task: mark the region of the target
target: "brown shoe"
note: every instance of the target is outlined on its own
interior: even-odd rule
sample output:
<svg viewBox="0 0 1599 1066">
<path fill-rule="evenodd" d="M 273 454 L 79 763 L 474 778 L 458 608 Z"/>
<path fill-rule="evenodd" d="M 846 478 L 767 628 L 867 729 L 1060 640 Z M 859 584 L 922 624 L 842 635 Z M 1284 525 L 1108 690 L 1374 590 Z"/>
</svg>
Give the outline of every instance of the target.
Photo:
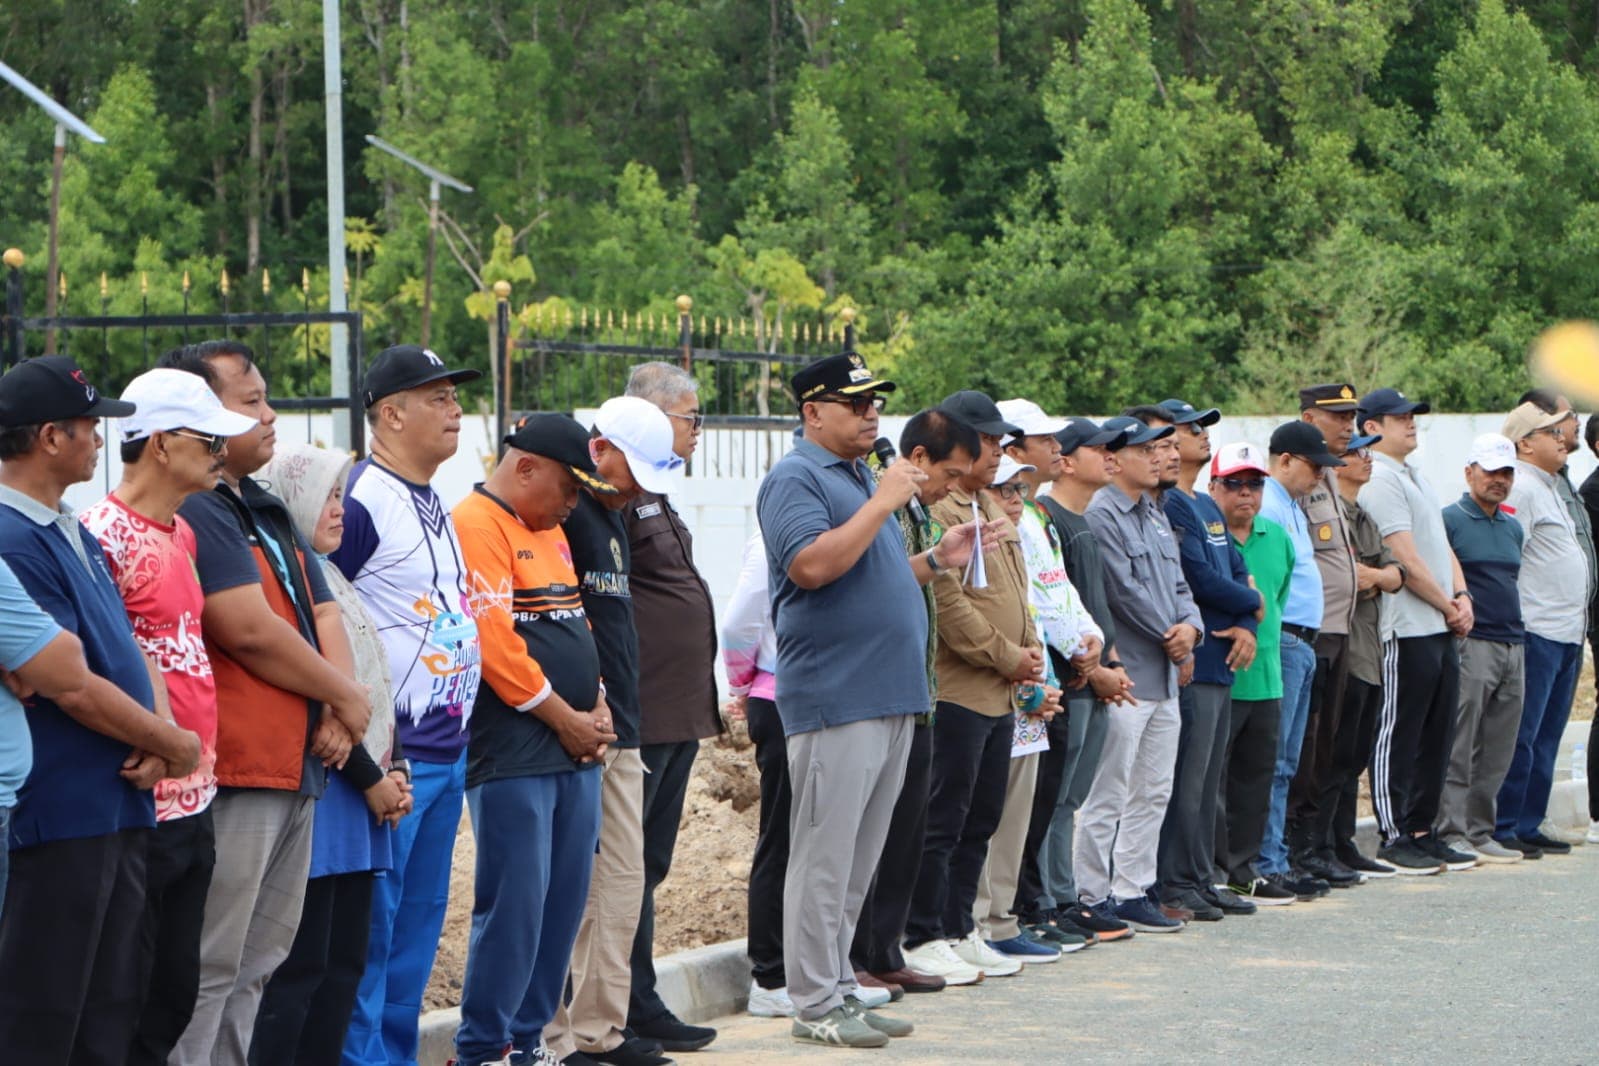
<svg viewBox="0 0 1599 1066">
<path fill-rule="evenodd" d="M 1185 922 L 1193 921 L 1195 917 L 1194 911 L 1185 906 L 1162 903 L 1160 909 L 1163 915 L 1169 919 Z"/>
<path fill-rule="evenodd" d="M 890 987 L 901 987 L 906 994 L 939 992 L 945 989 L 946 983 L 943 977 L 921 973 L 907 967 L 887 972 L 872 974 L 867 976 Z"/>
<path fill-rule="evenodd" d="M 887 981 L 864 971 L 856 971 L 855 976 L 857 983 L 862 986 L 879 988 L 887 990 L 890 995 L 890 1002 L 897 1002 L 905 996 L 905 990 L 901 985 Z"/>
</svg>

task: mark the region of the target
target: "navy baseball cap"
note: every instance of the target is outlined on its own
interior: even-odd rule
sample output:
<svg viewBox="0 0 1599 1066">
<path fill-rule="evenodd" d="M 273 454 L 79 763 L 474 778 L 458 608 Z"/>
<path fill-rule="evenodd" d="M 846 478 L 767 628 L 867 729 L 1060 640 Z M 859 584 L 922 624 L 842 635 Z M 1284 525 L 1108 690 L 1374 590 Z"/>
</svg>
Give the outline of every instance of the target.
<svg viewBox="0 0 1599 1066">
<path fill-rule="evenodd" d="M 1003 437 L 1014 434 L 1019 435 L 1023 432 L 1020 427 L 1005 420 L 995 402 L 987 394 L 974 390 L 962 390 L 948 396 L 939 404 L 940 408 L 952 417 L 983 434 Z"/>
<path fill-rule="evenodd" d="M 846 352 L 815 360 L 792 374 L 791 385 L 797 402 L 801 405 L 822 395 L 833 394 L 852 396 L 867 392 L 894 392 L 897 386 L 892 381 L 877 378 L 857 352 Z"/>
<path fill-rule="evenodd" d="M 543 412 L 523 415 L 515 422 L 511 431 L 503 439 L 504 444 L 530 454 L 545 457 L 566 466 L 582 486 L 597 494 L 613 495 L 620 491 L 597 475 L 597 469 L 589 450 L 590 433 L 576 420 L 565 414 Z"/>
<path fill-rule="evenodd" d="M 1357 435 L 1351 438 L 1346 447 L 1346 452 L 1351 452 L 1358 449 L 1368 447 L 1384 439 L 1381 434 L 1371 434 L 1369 435 Z"/>
<path fill-rule="evenodd" d="M 1293 455 L 1321 467 L 1341 467 L 1347 465 L 1344 460 L 1332 455 L 1321 432 L 1309 422 L 1297 420 L 1279 425 L 1271 435 L 1268 448 L 1271 455 Z"/>
<path fill-rule="evenodd" d="M 1170 436 L 1175 432 L 1175 426 L 1169 424 L 1157 428 L 1151 427 L 1139 419 L 1129 416 L 1116 416 L 1106 420 L 1102 425 L 1105 430 L 1115 430 L 1125 434 L 1124 446 L 1144 444 Z"/>
<path fill-rule="evenodd" d="M 135 404 L 101 396 L 73 359 L 63 355 L 36 357 L 23 361 L 0 377 L 0 426 L 17 427 L 82 417 L 126 417 L 135 413 Z"/>
<path fill-rule="evenodd" d="M 1216 424 L 1221 418 L 1221 412 L 1215 408 L 1199 410 L 1189 403 L 1175 398 L 1161 401 L 1157 406 L 1171 414 L 1171 422 L 1175 425 L 1182 425 L 1196 423 L 1202 427 L 1206 427 Z"/>
<path fill-rule="evenodd" d="M 364 406 L 369 408 L 384 397 L 443 380 L 456 385 L 482 377 L 482 372 L 474 369 L 447 367 L 441 358 L 430 350 L 417 345 L 399 345 L 385 349 L 375 358 L 363 377 Z"/>
<path fill-rule="evenodd" d="M 1372 391 L 1359 399 L 1358 416 L 1362 422 L 1366 419 L 1390 415 L 1425 414 L 1430 412 L 1430 405 L 1423 401 L 1412 401 L 1396 388 L 1382 388 Z"/>
<path fill-rule="evenodd" d="M 1121 428 L 1107 429 L 1086 418 L 1074 418 L 1069 420 L 1067 426 L 1053 435 L 1061 445 L 1062 454 L 1070 454 L 1080 447 L 1087 446 L 1104 446 L 1113 451 L 1121 448 L 1126 443 L 1127 431 Z"/>
</svg>

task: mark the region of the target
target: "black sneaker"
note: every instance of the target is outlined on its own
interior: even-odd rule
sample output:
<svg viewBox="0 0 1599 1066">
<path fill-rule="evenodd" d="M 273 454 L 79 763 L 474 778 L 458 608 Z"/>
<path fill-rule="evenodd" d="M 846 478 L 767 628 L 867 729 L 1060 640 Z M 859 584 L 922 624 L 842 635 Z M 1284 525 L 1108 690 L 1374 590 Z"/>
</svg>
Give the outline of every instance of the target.
<svg viewBox="0 0 1599 1066">
<path fill-rule="evenodd" d="M 1241 897 L 1225 887 L 1207 886 L 1200 890 L 1200 895 L 1210 904 L 1229 916 L 1238 916 L 1251 915 L 1257 912 L 1257 904 Z"/>
<path fill-rule="evenodd" d="M 1186 908 L 1193 913 L 1193 920 L 1205 922 L 1220 921 L 1225 915 L 1224 911 L 1213 904 L 1196 891 L 1189 889 L 1170 893 L 1162 897 L 1163 905 Z"/>
<path fill-rule="evenodd" d="M 1457 872 L 1467 870 L 1477 865 L 1478 861 L 1476 856 L 1455 850 L 1431 833 L 1414 839 L 1415 846 L 1424 853 L 1444 863 L 1448 870 Z"/>
<path fill-rule="evenodd" d="M 1368 857 L 1352 846 L 1347 848 L 1340 848 L 1335 851 L 1335 859 L 1344 866 L 1369 878 L 1389 878 L 1397 875 L 1396 869 L 1387 863 Z"/>
<path fill-rule="evenodd" d="M 1539 849 L 1544 853 L 1557 854 L 1568 854 L 1572 849 L 1570 844 L 1547 836 L 1540 832 L 1536 832 L 1520 838 L 1525 842 Z"/>
<path fill-rule="evenodd" d="M 1307 853 L 1298 861 L 1298 869 L 1305 874 L 1324 881 L 1334 888 L 1347 888 L 1357 886 L 1362 879 L 1360 874 L 1335 861 L 1313 853 Z"/>
<path fill-rule="evenodd" d="M 1521 853 L 1525 859 L 1533 860 L 1542 858 L 1544 853 L 1542 849 L 1535 845 L 1518 837 L 1511 836 L 1509 837 L 1494 837 L 1501 845 Z"/>
<path fill-rule="evenodd" d="M 1422 876 L 1438 874 L 1444 871 L 1445 867 L 1438 858 L 1427 853 L 1418 847 L 1413 838 L 1406 836 L 1382 847 L 1379 851 L 1379 859 L 1395 868 L 1397 874 L 1410 876 L 1417 875 Z"/>
<path fill-rule="evenodd" d="M 1085 947 L 1091 947 L 1100 942 L 1096 933 L 1077 924 L 1058 911 L 1052 911 L 1025 925 L 1036 934 L 1051 940 L 1061 936 L 1065 936 L 1082 938 Z"/>
<path fill-rule="evenodd" d="M 1081 905 L 1066 905 L 1058 908 L 1051 916 L 1056 922 L 1067 921 L 1082 931 L 1093 933 L 1101 943 L 1130 938 L 1133 933 L 1131 927 L 1110 913 L 1110 907 L 1092 908 Z"/>
<path fill-rule="evenodd" d="M 605 1064 L 609 1066 L 671 1066 L 674 1060 L 661 1054 L 659 1046 L 642 1038 L 636 1037 L 626 1040 L 611 1051 L 586 1053 L 591 1062 Z"/>
<path fill-rule="evenodd" d="M 1262 906 L 1281 906 L 1293 904 L 1296 898 L 1294 893 L 1288 891 L 1267 878 L 1257 877 L 1244 884 L 1232 883 L 1227 886 L 1229 891 L 1246 900 Z"/>
<path fill-rule="evenodd" d="M 1314 901 L 1330 889 L 1325 882 L 1311 878 L 1292 870 L 1287 873 L 1267 874 L 1266 879 L 1278 887 L 1293 894 L 1296 899 L 1301 902 Z"/>
<path fill-rule="evenodd" d="M 684 1022 L 669 1012 L 660 1017 L 644 1023 L 636 1023 L 630 1027 L 632 1032 L 648 1041 L 659 1043 L 664 1051 L 673 1052 L 696 1051 L 710 1044 L 718 1034 L 714 1028 L 692 1025 Z"/>
</svg>

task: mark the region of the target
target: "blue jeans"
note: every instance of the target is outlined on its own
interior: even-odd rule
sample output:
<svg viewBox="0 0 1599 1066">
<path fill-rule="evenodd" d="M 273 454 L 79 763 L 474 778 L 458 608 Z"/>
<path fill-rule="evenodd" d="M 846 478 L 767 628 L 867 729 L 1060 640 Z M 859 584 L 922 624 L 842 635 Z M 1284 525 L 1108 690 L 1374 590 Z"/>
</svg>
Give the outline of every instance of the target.
<svg viewBox="0 0 1599 1066">
<path fill-rule="evenodd" d="M 1527 632 L 1525 647 L 1525 681 L 1523 710 L 1511 766 L 1498 793 L 1495 836 L 1525 838 L 1536 834 L 1546 814 L 1561 737 L 1569 716 L 1582 659 L 1582 644 L 1555 642 Z"/>
<path fill-rule="evenodd" d="M 347 1066 L 381 1063 L 391 1066 L 416 1066 L 421 1006 L 443 925 L 448 896 L 451 860 L 462 809 L 466 759 L 465 752 L 452 764 L 413 762 L 413 812 L 400 822 L 391 839 L 393 867 L 377 876 L 374 886 L 367 959 L 345 1041 L 342 1063 Z"/>
<path fill-rule="evenodd" d="M 597 770 L 573 771 L 491 780 L 466 793 L 477 847 L 473 912 L 461 1006 L 461 1025 L 456 1038 L 459 1063 L 497 1061 L 507 1045 L 524 1054 L 538 1048 L 564 992 L 570 959 L 587 898 L 601 818 L 601 773 Z"/>
<path fill-rule="evenodd" d="M 1297 771 L 1308 718 L 1312 683 L 1317 665 L 1313 646 L 1285 631 L 1281 637 L 1281 654 L 1283 681 L 1283 695 L 1276 763 L 1272 780 L 1267 822 L 1261 846 L 1258 868 L 1263 875 L 1288 873 L 1288 852 L 1284 838 L 1289 785 Z"/>
</svg>

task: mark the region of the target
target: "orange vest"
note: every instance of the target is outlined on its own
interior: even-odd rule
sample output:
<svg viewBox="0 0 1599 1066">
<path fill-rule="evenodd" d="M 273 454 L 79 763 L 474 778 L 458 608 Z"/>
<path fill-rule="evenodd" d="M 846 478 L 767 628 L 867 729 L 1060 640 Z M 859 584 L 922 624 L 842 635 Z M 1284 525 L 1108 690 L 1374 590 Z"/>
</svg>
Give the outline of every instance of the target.
<svg viewBox="0 0 1599 1066">
<path fill-rule="evenodd" d="M 283 690 L 255 676 L 207 638 L 206 643 L 214 676 L 218 701 L 217 780 L 221 786 L 295 791 L 300 787 L 312 706 L 306 698 Z M 293 602 L 271 567 L 263 549 L 254 545 L 251 550 L 261 575 L 261 589 L 272 611 L 299 632 Z M 303 573 L 303 553 L 295 552 Z"/>
</svg>

